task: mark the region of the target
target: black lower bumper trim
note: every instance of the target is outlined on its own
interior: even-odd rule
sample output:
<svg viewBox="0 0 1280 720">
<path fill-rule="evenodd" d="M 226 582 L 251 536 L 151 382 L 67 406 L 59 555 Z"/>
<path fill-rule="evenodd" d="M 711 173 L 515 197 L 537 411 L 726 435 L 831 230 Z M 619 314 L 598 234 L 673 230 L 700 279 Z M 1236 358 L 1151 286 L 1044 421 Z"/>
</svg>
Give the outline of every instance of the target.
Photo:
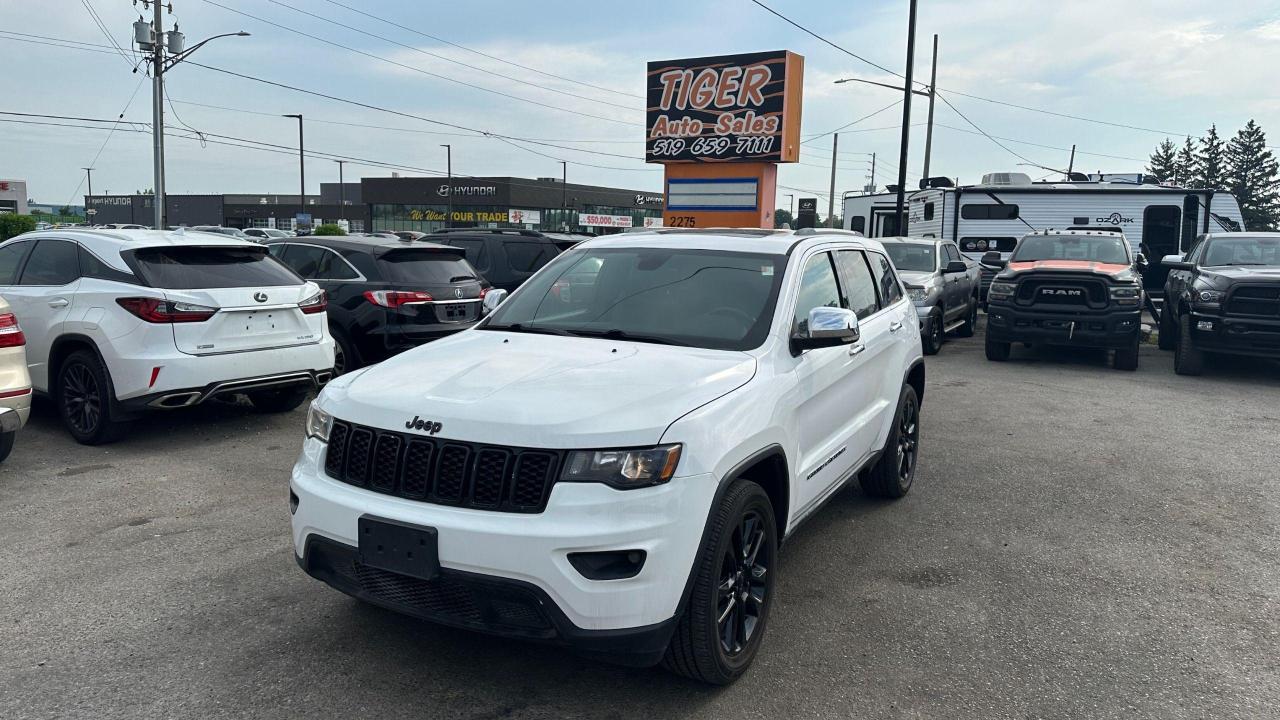
<svg viewBox="0 0 1280 720">
<path fill-rule="evenodd" d="M 306 540 L 304 557 L 294 557 L 303 571 L 340 591 L 364 601 L 425 620 L 479 632 L 565 646 L 582 655 L 641 668 L 660 662 L 674 630 L 677 617 L 651 626 L 614 630 L 588 630 L 576 627 L 545 592 L 530 583 L 443 568 L 434 580 L 423 580 L 360 565 L 356 548 L 313 534 Z"/>
<path fill-rule="evenodd" d="M 1280 359 L 1280 321 L 1261 318 L 1247 318 L 1191 313 L 1192 343 L 1196 348 L 1207 352 L 1267 358 Z M 1198 329 L 1201 322 L 1212 323 L 1212 330 Z"/>
<path fill-rule="evenodd" d="M 992 341 L 1015 343 L 1038 343 L 1082 347 L 1121 348 L 1130 347 L 1141 330 L 1141 312 L 1139 308 L 1117 312 L 1071 314 L 1036 312 L 1001 304 L 991 304 L 987 310 L 988 317 L 987 334 Z"/>
<path fill-rule="evenodd" d="M 273 390 L 303 387 L 319 387 L 327 383 L 331 375 L 329 370 L 312 370 L 270 376 L 229 381 L 221 381 L 198 387 L 168 390 L 119 401 L 119 406 L 129 412 L 155 409 L 164 410 L 196 406 L 212 398 L 257 390 Z"/>
</svg>

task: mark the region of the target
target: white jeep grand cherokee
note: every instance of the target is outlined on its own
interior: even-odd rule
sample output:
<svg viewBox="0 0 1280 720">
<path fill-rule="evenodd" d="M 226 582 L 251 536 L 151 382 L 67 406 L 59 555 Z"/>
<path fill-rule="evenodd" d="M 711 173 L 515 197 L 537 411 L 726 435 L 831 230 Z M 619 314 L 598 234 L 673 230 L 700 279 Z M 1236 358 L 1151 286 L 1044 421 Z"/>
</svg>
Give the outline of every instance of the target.
<svg viewBox="0 0 1280 720">
<path fill-rule="evenodd" d="M 925 379 L 916 314 L 880 244 L 843 231 L 721 230 L 626 234 L 586 241 L 553 260 L 503 303 L 500 290 L 486 300 L 496 310 L 479 326 L 330 382 L 309 410 L 303 453 L 292 472 L 290 504 L 297 561 L 306 572 L 357 598 L 429 620 L 498 634 L 563 643 L 586 653 L 638 665 L 661 662 L 676 672 L 721 685 L 743 674 L 760 646 L 774 592 L 780 541 L 854 477 L 873 495 L 897 498 L 909 492 L 918 458 L 919 410 Z"/>
</svg>

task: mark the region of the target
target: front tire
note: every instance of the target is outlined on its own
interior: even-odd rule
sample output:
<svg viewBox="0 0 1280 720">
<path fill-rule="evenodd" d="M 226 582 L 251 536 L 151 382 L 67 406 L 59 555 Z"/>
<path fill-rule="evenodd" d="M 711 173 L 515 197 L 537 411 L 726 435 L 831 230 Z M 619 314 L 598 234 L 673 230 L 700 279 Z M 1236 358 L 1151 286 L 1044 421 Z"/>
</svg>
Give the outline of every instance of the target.
<svg viewBox="0 0 1280 720">
<path fill-rule="evenodd" d="M 748 669 L 760 647 L 766 626 L 776 577 L 777 528 L 771 503 L 763 488 L 754 482 L 740 480 L 731 486 L 714 512 L 710 532 L 698 558 L 694 583 L 687 607 L 674 632 L 662 663 L 669 671 L 710 684 L 725 685 L 732 683 Z"/>
<path fill-rule="evenodd" d="M 97 445 L 111 442 L 119 437 L 125 426 L 118 420 L 113 406 L 114 390 L 107 370 L 96 354 L 87 350 L 78 350 L 67 357 L 58 370 L 56 390 L 56 402 L 63 425 L 77 442 L 86 445 Z"/>
<path fill-rule="evenodd" d="M 1011 352 L 1011 344 L 1007 342 L 1000 342 L 994 341 L 988 336 L 985 343 L 985 352 L 986 356 L 989 361 L 1003 362 L 1009 359 Z"/>
<path fill-rule="evenodd" d="M 920 438 L 919 404 L 915 389 L 910 385 L 906 385 L 901 392 L 893 427 L 877 462 L 860 480 L 864 492 L 874 497 L 897 499 L 907 495 L 912 485 L 917 464 Z"/>
<path fill-rule="evenodd" d="M 1176 346 L 1177 327 L 1174 323 L 1170 308 L 1166 302 L 1166 306 L 1161 310 L 1158 331 L 1158 348 L 1163 351 L 1170 351 L 1175 350 Z"/>
<path fill-rule="evenodd" d="M 15 440 L 16 432 L 0 433 L 0 462 L 3 462 L 11 453 Z"/>
<path fill-rule="evenodd" d="M 1174 365 L 1175 373 L 1179 375 L 1196 376 L 1202 374 L 1204 363 L 1204 353 L 1193 345 L 1192 339 L 1191 320 L 1189 314 L 1183 314 L 1180 321 L 1174 358 Z"/>
<path fill-rule="evenodd" d="M 924 355 L 936 355 L 941 349 L 944 339 L 944 312 L 939 309 L 932 312 L 929 317 L 929 331 L 927 335 L 922 338 L 922 347 Z"/>
<path fill-rule="evenodd" d="M 1138 367 L 1139 362 L 1140 338 L 1136 334 L 1130 345 L 1124 348 L 1115 350 L 1113 362 L 1113 367 L 1118 370 L 1129 371 L 1135 371 Z"/>
<path fill-rule="evenodd" d="M 957 336 L 964 338 L 973 337 L 976 333 L 978 318 L 979 301 L 977 295 L 971 298 L 968 314 L 964 323 L 957 331 Z"/>
<path fill-rule="evenodd" d="M 271 414 L 289 412 L 299 407 L 308 397 L 309 392 L 308 388 L 289 388 L 278 390 L 263 390 L 246 393 L 256 412 Z"/>
</svg>

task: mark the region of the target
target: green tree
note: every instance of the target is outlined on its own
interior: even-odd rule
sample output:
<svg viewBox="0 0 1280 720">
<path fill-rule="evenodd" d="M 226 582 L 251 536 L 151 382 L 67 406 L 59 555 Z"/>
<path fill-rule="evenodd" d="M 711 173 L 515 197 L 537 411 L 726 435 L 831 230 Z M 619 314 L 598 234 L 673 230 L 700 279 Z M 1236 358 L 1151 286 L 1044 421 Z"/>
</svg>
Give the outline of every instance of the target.
<svg viewBox="0 0 1280 720">
<path fill-rule="evenodd" d="M 1176 145 L 1167 137 L 1157 148 L 1155 152 L 1150 156 L 1149 164 L 1146 170 L 1146 174 L 1151 176 L 1157 183 L 1163 183 L 1172 179 L 1176 171 Z"/>
<path fill-rule="evenodd" d="M 69 216 L 73 214 L 69 205 L 65 205 L 58 208 L 58 215 L 63 216 Z"/>
<path fill-rule="evenodd" d="M 1196 175 L 1199 182 L 1199 187 L 1211 189 L 1219 189 L 1225 186 L 1226 182 L 1225 171 L 1225 144 L 1216 131 L 1216 125 L 1212 125 L 1205 136 L 1200 140 L 1200 150 L 1197 156 L 1196 165 Z"/>
<path fill-rule="evenodd" d="M 0 214 L 0 243 L 12 237 L 35 230 L 37 222 L 35 218 L 29 215 L 21 215 L 9 213 Z"/>
<path fill-rule="evenodd" d="M 1226 175 L 1228 187 L 1239 203 L 1242 211 L 1246 229 L 1252 230 L 1273 229 L 1280 225 L 1280 166 L 1272 152 L 1268 149 L 1264 131 L 1251 119 L 1227 145 L 1225 152 Z"/>
<path fill-rule="evenodd" d="M 1197 176 L 1198 156 L 1194 142 L 1189 135 L 1175 156 L 1175 163 L 1174 182 L 1182 187 L 1193 188 L 1202 187 Z"/>
<path fill-rule="evenodd" d="M 789 210 L 780 208 L 775 211 L 775 228 L 781 228 L 784 224 L 794 228 L 794 218 Z"/>
<path fill-rule="evenodd" d="M 325 223 L 316 227 L 313 234 L 319 236 L 342 236 L 347 234 L 340 225 L 333 223 Z"/>
</svg>

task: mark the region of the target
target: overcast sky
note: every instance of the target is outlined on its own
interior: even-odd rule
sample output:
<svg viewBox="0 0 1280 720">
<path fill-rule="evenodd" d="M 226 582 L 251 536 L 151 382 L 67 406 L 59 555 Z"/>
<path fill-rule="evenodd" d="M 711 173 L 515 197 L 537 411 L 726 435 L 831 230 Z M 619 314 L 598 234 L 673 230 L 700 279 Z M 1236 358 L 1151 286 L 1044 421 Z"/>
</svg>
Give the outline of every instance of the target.
<svg viewBox="0 0 1280 720">
<path fill-rule="evenodd" d="M 443 143 L 453 143 L 453 170 L 460 175 L 558 176 L 565 158 L 570 181 L 660 191 L 662 168 L 642 163 L 644 66 L 649 60 L 789 48 L 806 57 L 803 136 L 824 133 L 891 104 L 900 97 L 888 88 L 831 82 L 847 75 L 896 83 L 898 79 L 797 30 L 748 0 L 608 1 L 210 0 L 176 0 L 173 15 L 191 44 L 211 34 L 247 30 L 253 37 L 220 39 L 199 50 L 195 62 L 455 125 L 608 154 L 596 154 L 500 140 L 183 65 L 168 75 L 167 88 L 182 123 L 204 132 L 296 147 L 296 121 L 278 115 L 301 112 L 306 118 L 306 146 L 314 150 L 431 170 L 445 170 Z M 961 93 L 1120 124 L 1184 134 L 1200 134 L 1213 122 L 1227 136 L 1253 117 L 1270 133 L 1269 144 L 1280 145 L 1280 98 L 1273 71 L 1280 66 L 1280 1 L 1111 0 L 920 0 L 916 77 L 927 81 L 930 35 L 941 34 L 939 89 L 959 111 L 1022 158 L 980 135 L 952 109 L 938 102 L 932 173 L 972 181 L 992 170 L 1023 170 L 1038 178 L 1048 171 L 1016 167 L 1022 162 L 1065 168 L 1071 144 L 1079 144 L 1076 169 L 1139 172 L 1162 134 L 1074 120 L 985 102 Z M 0 110 L 96 118 L 116 118 L 143 79 L 121 55 L 15 42 L 13 33 L 29 33 L 105 46 L 107 40 L 84 6 L 87 1 L 126 50 L 137 11 L 129 0 L 0 0 L 0 55 L 5 91 Z M 150 136 L 144 133 L 100 131 L 0 123 L 0 178 L 25 179 L 37 202 L 81 203 L 83 167 L 94 162 L 94 192 L 129 192 L 152 185 Z M 171 138 L 167 150 L 168 190 L 175 193 L 297 193 L 297 157 Z M 905 56 L 907 0 L 763 0 L 771 7 L 857 55 L 901 73 Z M 878 153 L 878 184 L 895 181 L 902 107 L 898 105 L 841 132 L 837 194 L 866 184 L 872 152 Z M 779 205 L 787 206 L 786 193 L 827 195 L 831 137 L 807 141 L 801 163 L 782 168 Z M 334 161 L 312 158 L 307 163 L 308 192 L 338 177 Z M 150 85 L 144 84 L 125 111 L 125 120 L 150 122 Z M 914 127 L 908 173 L 913 184 L 922 170 L 924 127 Z M 347 179 L 390 174 L 388 169 L 347 164 Z M 438 41 L 345 9 L 338 2 L 434 36 Z M 266 20 L 360 51 L 355 52 L 273 26 Z M 925 122 L 926 103 L 913 106 L 913 125 Z M 589 85 L 530 72 L 504 60 Z M 166 122 L 182 129 L 171 109 Z"/>
</svg>

